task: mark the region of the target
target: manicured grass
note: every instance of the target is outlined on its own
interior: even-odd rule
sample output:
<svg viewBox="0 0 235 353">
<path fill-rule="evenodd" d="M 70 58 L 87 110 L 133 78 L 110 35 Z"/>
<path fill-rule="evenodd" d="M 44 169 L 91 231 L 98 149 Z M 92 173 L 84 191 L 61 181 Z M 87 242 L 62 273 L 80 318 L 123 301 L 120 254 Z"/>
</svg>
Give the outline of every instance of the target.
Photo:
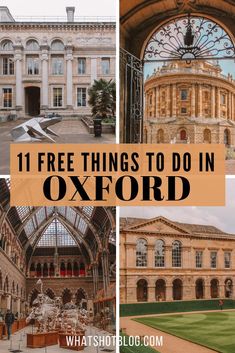
<svg viewBox="0 0 235 353">
<path fill-rule="evenodd" d="M 235 353 L 235 312 L 227 312 L 221 311 L 219 312 L 203 313 L 171 315 L 155 317 L 150 317 L 134 319 L 137 321 L 148 326 L 152 327 L 179 337 L 210 348 L 222 353 Z"/>
<path fill-rule="evenodd" d="M 150 347 L 144 346 L 120 346 L 120 353 L 160 353 L 154 349 Z M 121 334 L 122 337 L 126 337 L 127 341 L 128 340 L 128 336 L 123 334 Z"/>
</svg>

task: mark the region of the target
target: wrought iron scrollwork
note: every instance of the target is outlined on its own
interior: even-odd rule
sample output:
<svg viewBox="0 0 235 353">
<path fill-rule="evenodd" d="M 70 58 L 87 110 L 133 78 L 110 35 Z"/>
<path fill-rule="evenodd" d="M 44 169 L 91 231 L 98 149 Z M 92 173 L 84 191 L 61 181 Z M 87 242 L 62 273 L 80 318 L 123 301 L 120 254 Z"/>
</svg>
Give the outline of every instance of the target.
<svg viewBox="0 0 235 353">
<path fill-rule="evenodd" d="M 120 52 L 121 80 L 124 83 L 122 96 L 124 108 L 124 118 L 125 124 L 124 141 L 128 143 L 138 143 L 142 141 L 143 114 L 143 65 L 142 61 L 130 53 L 123 49 L 121 49 Z"/>
<path fill-rule="evenodd" d="M 186 60 L 190 61 L 196 59 L 210 60 L 217 59 L 235 59 L 235 46 L 229 34 L 219 25 L 215 22 L 207 18 L 188 15 L 172 20 L 159 29 L 151 36 L 145 49 L 144 58 L 145 61 L 181 60 Z"/>
</svg>

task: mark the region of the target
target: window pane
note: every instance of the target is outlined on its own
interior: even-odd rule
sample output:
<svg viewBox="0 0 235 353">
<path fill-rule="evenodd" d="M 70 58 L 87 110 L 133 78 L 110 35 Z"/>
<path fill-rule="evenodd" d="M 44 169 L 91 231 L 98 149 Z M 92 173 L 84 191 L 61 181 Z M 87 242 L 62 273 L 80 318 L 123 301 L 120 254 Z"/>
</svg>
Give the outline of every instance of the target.
<svg viewBox="0 0 235 353">
<path fill-rule="evenodd" d="M 79 58 L 78 61 L 78 74 L 85 74 L 86 72 L 86 59 L 84 58 Z"/>
<path fill-rule="evenodd" d="M 224 258 L 225 268 L 230 268 L 231 266 L 231 253 L 229 252 L 225 252 L 224 254 Z"/>
<path fill-rule="evenodd" d="M 212 268 L 216 268 L 217 266 L 217 252 L 214 251 L 210 253 L 211 267 Z"/>
<path fill-rule="evenodd" d="M 174 241 L 172 245 L 172 266 L 175 267 L 181 267 L 181 243 L 178 241 Z"/>
<path fill-rule="evenodd" d="M 188 91 L 186 90 L 181 90 L 181 100 L 187 100 L 188 98 Z"/>
<path fill-rule="evenodd" d="M 102 74 L 107 75 L 110 73 L 110 59 L 102 59 L 102 64 L 101 62 L 102 68 Z"/>
<path fill-rule="evenodd" d="M 39 73 L 39 58 L 37 57 L 28 57 L 27 60 L 27 69 L 28 75 L 38 75 Z"/>
<path fill-rule="evenodd" d="M 160 240 L 157 240 L 155 247 L 155 267 L 164 267 L 165 265 L 165 257 L 164 259 L 165 253 L 165 246 L 164 241 Z"/>
<path fill-rule="evenodd" d="M 62 88 L 53 88 L 53 106 L 56 107 L 62 107 L 63 103 L 62 94 Z"/>
<path fill-rule="evenodd" d="M 147 265 L 147 241 L 144 239 L 139 239 L 137 240 L 136 249 L 136 266 L 139 267 L 146 267 Z"/>
<path fill-rule="evenodd" d="M 12 59 L 13 58 L 7 57 L 3 57 L 2 66 L 3 64 L 2 69 L 3 76 L 4 75 L 13 75 L 14 73 L 14 63 Z"/>
<path fill-rule="evenodd" d="M 87 101 L 86 92 L 86 88 L 77 88 L 77 106 L 86 106 L 86 99 Z"/>
<path fill-rule="evenodd" d="M 196 263 L 196 268 L 202 268 L 202 262 L 203 252 L 201 251 L 196 251 L 196 259 L 195 257 Z"/>
<path fill-rule="evenodd" d="M 62 75 L 64 71 L 64 61 L 62 57 L 53 57 L 52 60 L 52 74 L 55 75 Z"/>
<path fill-rule="evenodd" d="M 12 88 L 3 88 L 3 104 L 4 108 L 8 108 L 12 107 Z"/>
</svg>

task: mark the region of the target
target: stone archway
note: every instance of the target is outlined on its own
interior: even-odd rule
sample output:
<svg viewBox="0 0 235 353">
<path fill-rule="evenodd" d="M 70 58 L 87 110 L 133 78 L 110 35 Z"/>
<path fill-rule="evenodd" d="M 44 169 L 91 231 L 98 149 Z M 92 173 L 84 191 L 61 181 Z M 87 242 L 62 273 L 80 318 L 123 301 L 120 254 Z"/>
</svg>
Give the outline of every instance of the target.
<svg viewBox="0 0 235 353">
<path fill-rule="evenodd" d="M 195 293 L 196 299 L 203 299 L 204 297 L 204 280 L 200 278 L 196 280 L 195 285 Z"/>
<path fill-rule="evenodd" d="M 72 301 L 72 294 L 70 290 L 71 289 L 65 288 L 63 292 L 62 293 L 62 303 L 64 304 L 68 303 Z"/>
<path fill-rule="evenodd" d="M 182 300 L 183 298 L 183 284 L 181 279 L 175 279 L 173 282 L 173 300 Z"/>
<path fill-rule="evenodd" d="M 140 302 L 147 302 L 148 300 L 148 284 L 146 280 L 144 279 L 140 279 L 137 283 L 137 301 Z"/>
<path fill-rule="evenodd" d="M 211 298 L 218 298 L 219 296 L 219 283 L 218 279 L 212 279 L 210 283 Z"/>
<path fill-rule="evenodd" d="M 156 282 L 155 287 L 155 291 L 156 301 L 165 301 L 166 299 L 166 284 L 165 280 L 161 279 L 158 279 Z"/>
</svg>

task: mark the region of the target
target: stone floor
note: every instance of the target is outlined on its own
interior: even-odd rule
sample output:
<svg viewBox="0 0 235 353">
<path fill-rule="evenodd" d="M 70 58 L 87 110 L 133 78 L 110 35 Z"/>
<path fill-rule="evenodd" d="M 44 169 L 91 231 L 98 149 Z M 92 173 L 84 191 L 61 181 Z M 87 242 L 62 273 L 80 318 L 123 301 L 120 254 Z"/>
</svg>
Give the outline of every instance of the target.
<svg viewBox="0 0 235 353">
<path fill-rule="evenodd" d="M 115 134 L 104 134 L 100 137 L 94 137 L 94 135 L 89 134 L 86 128 L 81 120 L 73 119 L 75 120 L 65 120 L 51 127 L 52 130 L 60 136 L 55 138 L 56 143 L 81 143 L 93 144 L 97 143 L 106 144 L 115 143 Z M 15 122 L 0 123 L 0 175 L 6 175 L 10 174 L 9 167 L 9 161 L 10 145 L 12 141 L 10 133 L 11 129 L 16 126 L 25 121 L 18 120 Z M 46 140 L 45 143 L 49 143 Z"/>
<path fill-rule="evenodd" d="M 32 349 L 26 347 L 26 341 L 27 337 L 26 336 L 27 332 L 32 333 L 32 329 L 30 326 L 12 335 L 12 339 L 9 341 L 5 339 L 0 341 L 0 352 L 3 353 L 15 352 L 16 353 L 20 351 L 23 353 L 63 353 L 76 352 L 73 350 L 60 348 L 58 345 L 51 346 L 43 348 L 36 348 Z M 82 352 L 87 353 L 94 353 L 111 352 L 109 353 L 115 352 L 116 347 L 110 346 L 107 347 L 103 346 L 98 347 L 90 346 L 85 348 Z M 106 336 L 111 334 L 93 327 L 89 327 L 86 332 L 86 335 L 93 336 Z"/>
</svg>

